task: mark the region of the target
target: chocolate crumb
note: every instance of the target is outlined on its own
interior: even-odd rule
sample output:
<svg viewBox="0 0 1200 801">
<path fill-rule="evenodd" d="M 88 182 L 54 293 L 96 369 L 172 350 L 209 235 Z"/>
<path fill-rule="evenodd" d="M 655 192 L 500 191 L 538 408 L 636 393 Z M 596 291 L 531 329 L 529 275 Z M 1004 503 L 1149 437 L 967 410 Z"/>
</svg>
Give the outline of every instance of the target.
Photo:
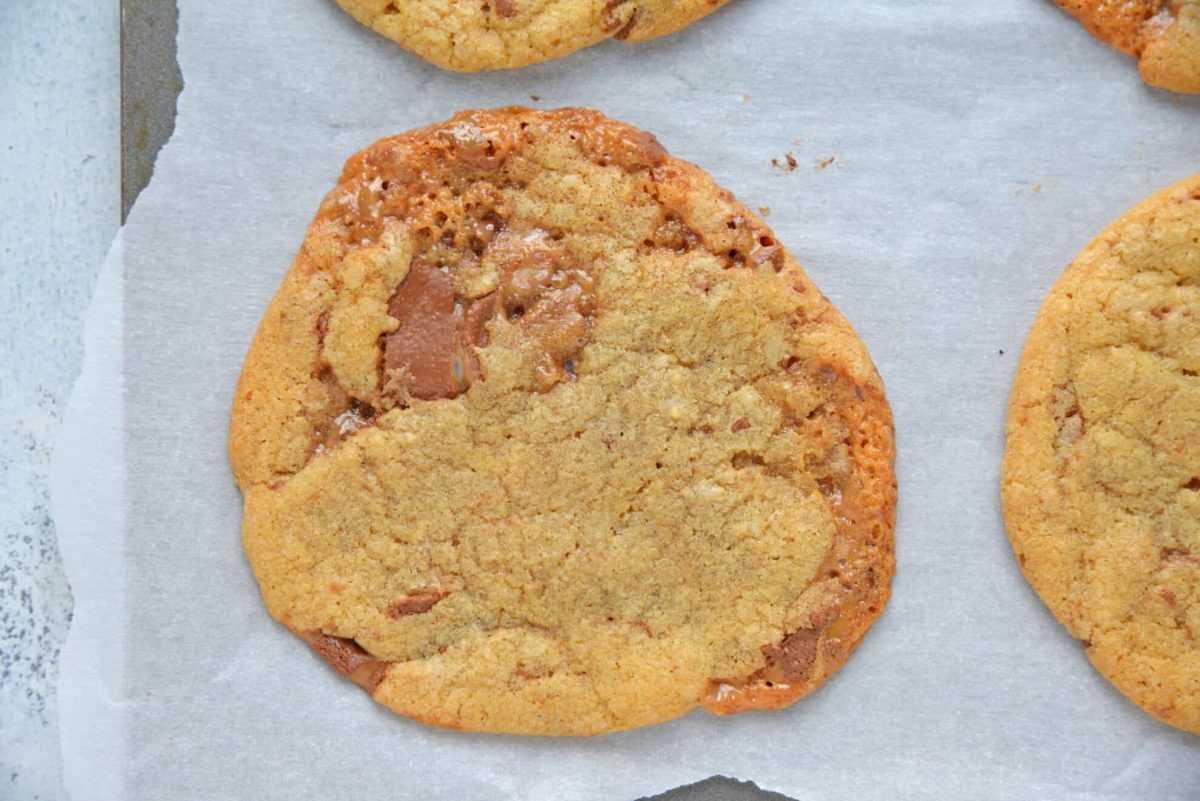
<svg viewBox="0 0 1200 801">
<path fill-rule="evenodd" d="M 319 631 L 296 632 L 316 653 L 324 659 L 336 670 L 372 694 L 385 677 L 389 663 L 376 659 L 352 639 L 332 636 Z"/>
<path fill-rule="evenodd" d="M 414 590 L 397 600 L 388 609 L 388 616 L 397 619 L 408 616 L 426 613 L 448 595 L 443 589 L 436 587 L 431 587 Z"/>
<path fill-rule="evenodd" d="M 786 681 L 802 681 L 807 679 L 815 661 L 820 633 L 812 629 L 800 629 L 789 635 L 777 646 L 767 646 L 762 649 L 770 666 L 778 670 Z"/>
</svg>

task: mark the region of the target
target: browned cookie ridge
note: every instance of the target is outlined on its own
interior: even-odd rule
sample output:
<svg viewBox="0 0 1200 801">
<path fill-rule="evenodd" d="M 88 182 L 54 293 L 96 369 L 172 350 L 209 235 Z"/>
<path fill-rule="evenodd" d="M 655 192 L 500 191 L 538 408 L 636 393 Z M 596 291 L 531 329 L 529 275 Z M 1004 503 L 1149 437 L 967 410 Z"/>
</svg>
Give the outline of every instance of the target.
<svg viewBox="0 0 1200 801">
<path fill-rule="evenodd" d="M 1179 92 L 1200 93 L 1200 0 L 1056 0 L 1058 5 L 1082 22 L 1089 32 L 1118 50 L 1138 59 L 1140 72 L 1146 83 Z"/>
<path fill-rule="evenodd" d="M 397 712 L 443 727 L 542 734 L 590 734 L 664 721 L 700 705 L 720 714 L 787 705 L 821 684 L 847 657 L 886 603 L 891 574 L 895 495 L 891 417 L 881 383 L 861 342 L 762 222 L 696 167 L 671 158 L 652 136 L 588 110 L 500 110 L 463 113 L 444 123 L 383 140 L 349 160 L 338 186 L 327 196 L 251 347 L 235 399 L 229 450 L 245 498 L 244 541 L 269 610 L 339 670 Z"/>
</svg>

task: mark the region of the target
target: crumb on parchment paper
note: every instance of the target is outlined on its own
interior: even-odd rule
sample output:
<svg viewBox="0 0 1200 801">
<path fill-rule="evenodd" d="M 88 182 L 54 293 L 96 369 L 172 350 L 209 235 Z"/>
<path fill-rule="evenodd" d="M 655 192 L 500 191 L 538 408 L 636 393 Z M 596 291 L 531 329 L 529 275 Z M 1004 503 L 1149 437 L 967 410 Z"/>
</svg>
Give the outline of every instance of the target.
<svg viewBox="0 0 1200 801">
<path fill-rule="evenodd" d="M 771 165 L 776 168 L 786 172 L 792 172 L 796 170 L 799 165 L 797 160 L 791 152 L 787 152 L 783 160 L 776 158 L 771 158 Z"/>
<path fill-rule="evenodd" d="M 800 167 L 800 162 L 792 151 L 788 151 L 782 159 L 778 158 L 772 158 L 770 162 L 771 166 L 785 172 L 792 172 L 796 170 Z M 825 170 L 834 165 L 837 160 L 837 155 L 827 155 L 829 156 L 820 157 L 813 159 L 813 166 L 814 170 L 819 171 Z M 792 142 L 798 145 L 802 140 L 796 139 Z"/>
</svg>

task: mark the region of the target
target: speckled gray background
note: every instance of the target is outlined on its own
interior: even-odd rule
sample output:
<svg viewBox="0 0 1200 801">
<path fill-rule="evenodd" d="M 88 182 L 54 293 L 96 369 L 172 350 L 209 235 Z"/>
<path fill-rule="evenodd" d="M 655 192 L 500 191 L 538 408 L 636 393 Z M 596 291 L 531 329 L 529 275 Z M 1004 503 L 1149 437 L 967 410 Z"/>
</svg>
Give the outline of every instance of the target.
<svg viewBox="0 0 1200 801">
<path fill-rule="evenodd" d="M 57 657 L 71 617 L 71 594 L 58 557 L 54 528 L 48 513 L 47 473 L 54 437 L 82 356 L 80 328 L 100 265 L 119 223 L 118 8 L 116 0 L 40 0 L 35 4 L 0 1 L 0 197 L 4 210 L 0 220 L 0 380 L 0 798 L 16 800 L 62 798 L 61 767 L 54 688 L 57 680 Z"/>
</svg>

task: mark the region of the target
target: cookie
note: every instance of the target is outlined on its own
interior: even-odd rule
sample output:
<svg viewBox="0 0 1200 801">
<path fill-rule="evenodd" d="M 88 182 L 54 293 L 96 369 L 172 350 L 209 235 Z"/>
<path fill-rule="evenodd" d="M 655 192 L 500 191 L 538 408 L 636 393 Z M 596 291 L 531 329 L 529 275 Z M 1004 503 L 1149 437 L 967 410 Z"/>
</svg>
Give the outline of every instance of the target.
<svg viewBox="0 0 1200 801">
<path fill-rule="evenodd" d="M 384 0 L 337 0 L 338 4 L 360 22 L 418 56 L 442 68 L 462 72 L 519 67 L 561 57 L 611 38 L 639 42 L 670 34 L 723 6 L 729 0 L 461 0 L 407 0 L 401 3 Z"/>
<path fill-rule="evenodd" d="M 249 350 L 233 408 L 229 453 L 245 500 L 244 545 L 270 613 L 382 704 L 416 720 L 457 729 L 538 734 L 593 734 L 665 721 L 701 705 L 718 714 L 784 707 L 821 684 L 848 656 L 885 605 L 893 572 L 894 479 L 892 422 L 883 387 L 863 344 L 763 223 L 699 168 L 670 157 L 652 136 L 589 110 L 465 112 L 442 124 L 380 141 L 349 160 L 338 185 L 325 199 Z"/>
<path fill-rule="evenodd" d="M 1117 49 L 1138 59 L 1142 78 L 1147 84 L 1179 92 L 1200 93 L 1200 0 L 1055 0 L 1059 6 L 1081 21 L 1093 35 Z"/>
<path fill-rule="evenodd" d="M 1200 453 L 1200 178 L 1199 174 L 1151 197 L 1105 230 L 1071 264 L 1045 300 L 1026 344 L 1010 401 L 1002 482 L 1003 509 L 1010 539 L 1023 573 L 1057 618 L 1083 645 L 1092 664 L 1130 699 L 1167 724 L 1200 735 Z"/>
</svg>

